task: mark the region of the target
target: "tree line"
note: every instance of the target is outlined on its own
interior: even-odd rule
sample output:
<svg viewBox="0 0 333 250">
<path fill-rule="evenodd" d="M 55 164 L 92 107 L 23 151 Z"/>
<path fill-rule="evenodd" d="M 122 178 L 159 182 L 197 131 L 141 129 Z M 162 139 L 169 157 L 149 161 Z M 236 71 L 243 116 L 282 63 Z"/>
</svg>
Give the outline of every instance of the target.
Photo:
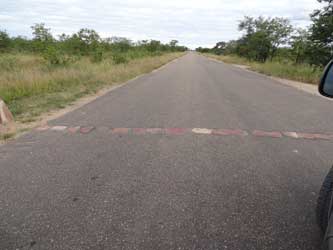
<svg viewBox="0 0 333 250">
<path fill-rule="evenodd" d="M 289 19 L 276 17 L 274 18 L 265 18 L 261 16 L 256 18 L 245 16 L 243 20 L 239 22 L 238 29 L 244 33 L 241 38 L 227 42 L 222 41 L 217 43 L 214 48 L 204 48 L 200 47 L 195 50 L 205 53 L 213 53 L 219 55 L 227 55 L 232 54 L 247 58 L 248 60 L 262 62 L 266 62 L 267 60 L 282 59 L 294 62 L 296 64 L 306 64 L 322 66 L 328 63 L 333 57 L 333 0 L 317 0 L 324 4 L 323 8 L 315 11 L 310 15 L 311 19 L 311 25 L 306 29 L 292 27 Z"/>
<path fill-rule="evenodd" d="M 31 26 L 33 38 L 29 39 L 21 36 L 14 37 L 10 37 L 8 33 L 4 30 L 0 30 L 0 53 L 9 53 L 14 52 L 35 53 L 41 55 L 52 64 L 65 64 L 82 56 L 89 56 L 93 61 L 98 62 L 102 60 L 106 54 L 111 54 L 116 63 L 122 63 L 127 60 L 124 54 L 131 52 L 132 57 L 148 55 L 157 55 L 166 52 L 178 52 L 187 50 L 186 46 L 180 46 L 177 40 L 173 40 L 166 44 L 156 40 L 145 40 L 134 42 L 126 38 L 119 37 L 103 38 L 94 30 L 85 28 L 81 29 L 76 33 L 69 35 L 63 34 L 55 38 L 52 34 L 50 29 L 46 27 L 44 23 Z"/>
</svg>

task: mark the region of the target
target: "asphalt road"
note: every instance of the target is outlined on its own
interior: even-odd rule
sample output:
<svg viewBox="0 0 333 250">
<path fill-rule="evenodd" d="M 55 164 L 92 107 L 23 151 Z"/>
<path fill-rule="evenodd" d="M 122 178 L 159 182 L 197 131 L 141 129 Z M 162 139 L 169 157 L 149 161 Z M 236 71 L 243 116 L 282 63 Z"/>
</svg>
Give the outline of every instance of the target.
<svg viewBox="0 0 333 250">
<path fill-rule="evenodd" d="M 59 249 L 63 250 L 100 249 L 248 249 L 319 250 L 321 235 L 315 221 L 315 203 L 320 185 L 333 160 L 333 140 L 296 138 L 284 136 L 282 132 L 317 133 L 333 133 L 333 102 L 280 84 L 260 75 L 190 53 L 156 72 L 146 75 L 111 92 L 89 104 L 54 121 L 43 131 L 33 131 L 12 142 L 0 147 L 0 249 Z M 75 126 L 80 126 L 81 132 Z"/>
</svg>

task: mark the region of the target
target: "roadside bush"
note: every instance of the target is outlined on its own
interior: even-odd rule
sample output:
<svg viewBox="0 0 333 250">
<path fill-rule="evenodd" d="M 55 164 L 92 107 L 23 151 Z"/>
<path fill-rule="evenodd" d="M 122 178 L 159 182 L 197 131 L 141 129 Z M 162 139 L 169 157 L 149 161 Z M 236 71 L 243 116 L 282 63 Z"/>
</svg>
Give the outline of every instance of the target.
<svg viewBox="0 0 333 250">
<path fill-rule="evenodd" d="M 74 59 L 68 55 L 64 54 L 63 52 L 59 50 L 55 47 L 51 46 L 52 47 L 47 47 L 43 53 L 43 58 L 48 61 L 51 65 L 66 65 L 73 61 Z"/>
<path fill-rule="evenodd" d="M 6 51 L 10 48 L 11 42 L 11 40 L 8 34 L 6 33 L 8 32 L 2 31 L 0 29 L 0 52 L 2 52 Z"/>
<path fill-rule="evenodd" d="M 112 55 L 112 59 L 115 64 L 120 64 L 127 63 L 128 61 L 126 57 L 123 54 L 117 53 Z"/>
<path fill-rule="evenodd" d="M 156 52 L 152 52 L 151 55 L 154 56 L 161 56 L 163 53 L 160 51 L 154 51 Z"/>
<path fill-rule="evenodd" d="M 91 57 L 91 61 L 95 63 L 101 62 L 103 59 L 103 50 L 101 48 L 97 48 L 97 49 L 93 51 Z"/>
</svg>

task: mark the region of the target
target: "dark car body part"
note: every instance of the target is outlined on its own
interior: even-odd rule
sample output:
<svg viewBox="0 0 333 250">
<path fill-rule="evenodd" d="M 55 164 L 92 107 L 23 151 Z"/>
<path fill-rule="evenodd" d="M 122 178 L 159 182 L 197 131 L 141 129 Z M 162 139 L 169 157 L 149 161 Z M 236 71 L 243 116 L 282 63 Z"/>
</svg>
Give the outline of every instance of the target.
<svg viewBox="0 0 333 250">
<path fill-rule="evenodd" d="M 333 200 L 333 196 L 331 195 L 330 203 L 329 208 L 330 208 L 329 213 L 329 219 L 327 227 L 325 234 L 323 245 L 323 249 L 326 250 L 333 250 L 333 223 L 332 210 Z"/>
<path fill-rule="evenodd" d="M 328 94 L 328 93 L 324 91 L 324 88 L 327 76 L 330 71 L 330 70 L 333 66 L 333 60 L 331 60 L 326 67 L 324 71 L 324 75 L 323 73 L 322 77 L 320 81 L 319 88 L 319 93 L 324 96 L 326 97 L 333 98 L 333 95 L 332 94 Z"/>
<path fill-rule="evenodd" d="M 333 218 L 332 214 L 333 210 L 333 197 L 332 192 L 333 184 L 333 180 L 330 179 L 330 175 L 332 174 L 333 168 L 331 170 L 326 177 L 323 184 L 322 188 L 323 190 L 328 183 L 324 183 L 328 180 L 330 181 L 329 186 L 328 194 L 331 197 L 327 197 L 326 201 L 327 203 L 329 199 L 329 204 L 327 213 L 325 216 L 327 215 L 328 220 L 327 218 L 325 225 L 323 224 L 323 220 L 319 221 L 318 220 L 319 225 L 325 232 L 324 240 L 323 245 L 323 250 L 333 250 Z M 327 78 L 329 73 L 332 69 L 333 65 L 333 60 L 329 62 L 324 71 L 324 73 L 320 81 L 319 88 L 319 93 L 324 96 L 326 97 L 333 98 L 333 93 L 328 93 L 325 89 L 325 82 L 327 85 Z M 318 206 L 317 208 L 317 214 L 318 212 Z M 319 197 L 318 201 L 321 198 Z"/>
</svg>

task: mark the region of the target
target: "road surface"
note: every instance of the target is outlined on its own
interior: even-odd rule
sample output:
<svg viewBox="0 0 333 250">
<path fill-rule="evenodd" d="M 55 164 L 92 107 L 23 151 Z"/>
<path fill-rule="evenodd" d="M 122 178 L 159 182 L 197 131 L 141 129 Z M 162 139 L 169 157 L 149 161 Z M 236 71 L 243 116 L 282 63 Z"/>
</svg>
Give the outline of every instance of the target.
<svg viewBox="0 0 333 250">
<path fill-rule="evenodd" d="M 0 147 L 0 249 L 54 249 L 69 250 L 94 249 L 225 249 L 240 250 L 277 249 L 296 250 L 319 249 L 321 236 L 315 221 L 315 203 L 320 185 L 333 160 L 333 137 L 325 135 L 333 132 L 333 103 L 321 97 L 312 95 L 278 83 L 263 76 L 205 58 L 194 53 L 190 53 L 155 72 L 141 77 L 58 119 L 51 121 L 47 127 L 32 131 L 17 140 Z"/>
</svg>

